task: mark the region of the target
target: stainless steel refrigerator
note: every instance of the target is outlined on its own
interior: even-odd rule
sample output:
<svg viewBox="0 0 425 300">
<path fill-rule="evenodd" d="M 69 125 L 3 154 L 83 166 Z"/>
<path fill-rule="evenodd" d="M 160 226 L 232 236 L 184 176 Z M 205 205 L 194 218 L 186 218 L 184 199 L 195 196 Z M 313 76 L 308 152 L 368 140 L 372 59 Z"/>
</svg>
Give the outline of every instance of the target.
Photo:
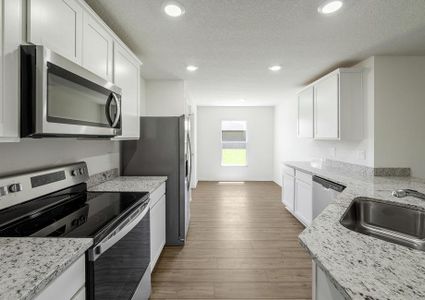
<svg viewBox="0 0 425 300">
<path fill-rule="evenodd" d="M 190 218 L 190 183 L 192 164 L 191 165 L 192 150 L 190 138 L 190 119 L 183 116 L 177 117 L 140 117 L 140 139 L 137 141 L 125 141 L 121 143 L 121 171 L 124 176 L 167 176 L 168 178 L 166 185 L 166 241 L 167 245 L 183 245 L 186 239 Z"/>
</svg>

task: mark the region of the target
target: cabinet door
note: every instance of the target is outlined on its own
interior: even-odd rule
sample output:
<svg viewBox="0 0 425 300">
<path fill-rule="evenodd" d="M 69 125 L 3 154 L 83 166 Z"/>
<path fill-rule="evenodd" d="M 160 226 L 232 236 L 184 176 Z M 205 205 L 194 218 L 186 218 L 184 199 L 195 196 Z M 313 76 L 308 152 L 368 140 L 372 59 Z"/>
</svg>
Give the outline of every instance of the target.
<svg viewBox="0 0 425 300">
<path fill-rule="evenodd" d="M 310 225 L 312 220 L 312 183 L 307 183 L 297 178 L 295 180 L 295 215 L 306 225 Z"/>
<path fill-rule="evenodd" d="M 23 0 L 4 0 L 0 2 L 0 56 L 1 54 L 0 64 L 0 142 L 15 142 L 19 141 L 19 99 L 20 90 L 19 47 L 23 40 L 22 29 L 23 19 Z"/>
<path fill-rule="evenodd" d="M 313 261 L 313 294 L 314 292 L 313 299 L 316 300 L 342 300 L 346 299 L 337 289 L 320 267 Z"/>
<path fill-rule="evenodd" d="M 89 70 L 98 75 L 112 82 L 113 50 L 113 39 L 103 26 L 96 21 L 89 13 L 85 13 L 84 16 L 82 55 L 82 65 Z"/>
<path fill-rule="evenodd" d="M 52 281 L 37 295 L 32 299 L 37 300 L 65 299 L 72 299 L 73 295 L 78 295 L 78 293 L 85 285 L 85 257 L 84 255 L 79 258 L 73 263 L 62 273 L 56 278 Z M 80 297 L 75 299 L 85 299 Z"/>
<path fill-rule="evenodd" d="M 339 74 L 334 74 L 318 82 L 314 87 L 314 111 L 315 131 L 314 137 L 317 139 L 339 139 Z"/>
<path fill-rule="evenodd" d="M 27 25 L 28 37 L 28 42 L 35 44 L 43 45 L 63 56 L 77 63 L 81 63 L 82 28 L 83 20 L 83 10 L 79 3 L 75 0 L 28 0 L 28 21 Z"/>
<path fill-rule="evenodd" d="M 166 199 L 164 194 L 161 199 L 157 202 L 155 206 L 151 208 L 150 220 L 151 232 L 151 270 L 153 270 L 160 255 L 165 244 L 166 236 Z"/>
<path fill-rule="evenodd" d="M 299 93 L 298 98 L 298 137 L 303 138 L 313 138 L 313 113 L 314 115 L 313 108 L 314 99 L 313 97 L 314 93 L 313 92 L 313 85 Z"/>
<path fill-rule="evenodd" d="M 295 181 L 294 177 L 289 175 L 289 174 L 284 173 L 283 176 L 283 182 L 282 201 L 289 211 L 293 212 L 294 210 L 295 190 Z"/>
<path fill-rule="evenodd" d="M 139 139 L 140 135 L 140 130 L 139 123 L 140 125 L 139 113 L 140 91 L 140 80 L 139 63 L 132 58 L 125 48 L 116 43 L 114 45 L 114 81 L 122 90 L 122 135 L 116 139 Z"/>
</svg>

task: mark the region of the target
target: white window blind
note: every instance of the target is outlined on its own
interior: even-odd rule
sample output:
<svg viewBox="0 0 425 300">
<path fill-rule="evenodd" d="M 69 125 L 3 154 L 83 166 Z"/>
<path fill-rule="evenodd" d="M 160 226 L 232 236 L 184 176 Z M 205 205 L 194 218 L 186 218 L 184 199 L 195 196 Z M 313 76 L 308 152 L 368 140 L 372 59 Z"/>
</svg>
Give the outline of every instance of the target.
<svg viewBox="0 0 425 300">
<path fill-rule="evenodd" d="M 222 151 L 222 166 L 247 166 L 247 126 L 246 121 L 222 121 L 221 131 Z"/>
</svg>

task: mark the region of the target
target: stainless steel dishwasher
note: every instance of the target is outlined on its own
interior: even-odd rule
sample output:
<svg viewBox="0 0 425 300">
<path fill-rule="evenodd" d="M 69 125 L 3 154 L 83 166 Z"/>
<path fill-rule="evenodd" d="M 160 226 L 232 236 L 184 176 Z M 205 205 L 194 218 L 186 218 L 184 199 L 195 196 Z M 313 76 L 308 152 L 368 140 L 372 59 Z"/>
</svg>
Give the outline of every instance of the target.
<svg viewBox="0 0 425 300">
<path fill-rule="evenodd" d="M 345 189 L 345 186 L 331 181 L 315 175 L 313 177 L 313 219 L 317 217 L 337 196 L 341 192 Z"/>
</svg>

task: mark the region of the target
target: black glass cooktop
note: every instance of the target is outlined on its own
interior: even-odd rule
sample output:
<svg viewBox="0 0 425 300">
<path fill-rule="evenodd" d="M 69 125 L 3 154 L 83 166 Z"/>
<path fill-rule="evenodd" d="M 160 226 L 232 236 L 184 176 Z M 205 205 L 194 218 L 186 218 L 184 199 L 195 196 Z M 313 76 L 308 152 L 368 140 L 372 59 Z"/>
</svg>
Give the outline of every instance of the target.
<svg viewBox="0 0 425 300">
<path fill-rule="evenodd" d="M 148 193 L 124 192 L 86 192 L 86 184 L 81 184 L 70 188 L 0 211 L 0 236 L 5 237 L 25 237 L 29 236 L 38 237 L 90 237 L 95 239 L 95 242 L 101 239 L 111 231 L 122 219 L 126 217 L 137 207 L 141 205 L 148 205 Z"/>
</svg>

